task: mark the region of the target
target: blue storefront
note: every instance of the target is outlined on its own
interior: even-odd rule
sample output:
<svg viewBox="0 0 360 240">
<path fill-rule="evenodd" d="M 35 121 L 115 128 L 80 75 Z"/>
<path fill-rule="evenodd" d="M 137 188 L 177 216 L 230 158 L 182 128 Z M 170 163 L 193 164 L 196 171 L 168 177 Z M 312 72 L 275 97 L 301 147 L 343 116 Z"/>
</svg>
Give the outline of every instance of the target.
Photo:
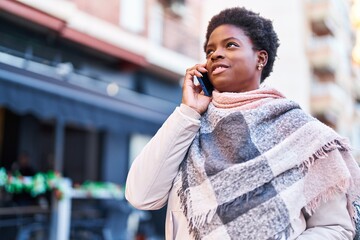
<svg viewBox="0 0 360 240">
<path fill-rule="evenodd" d="M 99 181 L 108 181 L 124 185 L 128 169 L 134 154 L 157 130 L 181 100 L 181 88 L 176 79 L 154 73 L 147 69 L 143 61 L 137 62 L 138 56 L 131 58 L 110 55 L 98 49 L 92 49 L 86 46 L 59 38 L 51 31 L 43 27 L 27 23 L 22 19 L 2 14 L 0 19 L 0 165 L 10 171 L 20 152 L 29 153 L 33 167 L 38 171 L 56 170 L 76 183 L 81 183 L 86 180 Z M 163 221 L 161 213 L 154 212 L 154 216 L 160 215 L 159 220 Z"/>
</svg>

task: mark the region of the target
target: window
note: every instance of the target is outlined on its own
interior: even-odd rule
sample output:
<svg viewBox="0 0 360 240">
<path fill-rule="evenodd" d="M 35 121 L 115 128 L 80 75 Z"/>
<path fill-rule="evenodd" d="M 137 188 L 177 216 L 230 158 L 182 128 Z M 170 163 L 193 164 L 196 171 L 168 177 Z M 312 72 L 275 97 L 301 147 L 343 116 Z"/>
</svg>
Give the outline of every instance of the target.
<svg viewBox="0 0 360 240">
<path fill-rule="evenodd" d="M 137 33 L 142 33 L 145 29 L 145 0 L 121 0 L 120 3 L 120 18 L 119 16 L 120 25 L 124 28 L 130 31 Z"/>
<path fill-rule="evenodd" d="M 130 138 L 130 142 L 129 159 L 129 168 L 136 157 L 150 140 L 151 138 L 151 136 L 142 134 L 132 134 Z"/>
<path fill-rule="evenodd" d="M 149 20 L 149 39 L 153 42 L 159 45 L 161 45 L 163 41 L 163 34 L 164 14 L 163 9 L 160 4 L 155 4 L 151 9 Z"/>
<path fill-rule="evenodd" d="M 169 8 L 173 14 L 177 15 L 177 16 L 181 17 L 185 16 L 186 13 L 185 0 L 164 0 L 163 2 L 165 6 Z"/>
</svg>

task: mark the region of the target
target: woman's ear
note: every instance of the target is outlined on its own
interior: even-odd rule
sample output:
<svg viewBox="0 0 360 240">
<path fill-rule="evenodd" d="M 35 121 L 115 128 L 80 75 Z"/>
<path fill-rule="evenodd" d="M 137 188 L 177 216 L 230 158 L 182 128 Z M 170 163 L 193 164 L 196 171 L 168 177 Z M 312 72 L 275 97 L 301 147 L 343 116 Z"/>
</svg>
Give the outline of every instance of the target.
<svg viewBox="0 0 360 240">
<path fill-rule="evenodd" d="M 268 59 L 268 53 L 264 50 L 259 50 L 258 53 L 258 65 L 266 66 Z"/>
</svg>

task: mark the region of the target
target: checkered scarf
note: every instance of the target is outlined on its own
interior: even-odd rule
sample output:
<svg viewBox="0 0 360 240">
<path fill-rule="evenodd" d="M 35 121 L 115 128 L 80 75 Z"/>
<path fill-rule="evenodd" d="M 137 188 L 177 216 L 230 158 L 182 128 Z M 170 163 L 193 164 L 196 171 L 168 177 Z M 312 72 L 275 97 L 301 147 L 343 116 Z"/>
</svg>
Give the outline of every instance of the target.
<svg viewBox="0 0 360 240">
<path fill-rule="evenodd" d="M 297 104 L 289 100 L 272 88 L 263 88 L 245 93 L 213 93 L 213 100 L 208 109 L 201 119 L 201 127 L 190 147 L 177 177 L 181 179 L 178 193 L 183 211 L 188 220 L 190 233 L 197 239 L 287 239 L 291 234 L 292 228 L 291 223 L 304 210 L 311 215 L 318 205 L 336 193 L 347 193 L 348 201 L 353 203 L 359 195 L 359 189 L 354 187 L 359 181 L 359 168 L 350 153 L 346 139 L 342 138 L 331 129 L 302 111 Z M 355 210 L 351 209 L 351 214 L 355 218 Z"/>
</svg>

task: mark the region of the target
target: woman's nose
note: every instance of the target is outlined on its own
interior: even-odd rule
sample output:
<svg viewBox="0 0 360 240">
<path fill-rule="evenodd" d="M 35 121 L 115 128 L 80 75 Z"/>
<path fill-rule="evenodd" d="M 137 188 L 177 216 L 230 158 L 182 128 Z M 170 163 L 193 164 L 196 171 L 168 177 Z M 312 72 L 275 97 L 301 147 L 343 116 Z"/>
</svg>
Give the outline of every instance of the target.
<svg viewBox="0 0 360 240">
<path fill-rule="evenodd" d="M 221 49 L 217 49 L 219 50 L 214 51 L 212 55 L 211 56 L 211 60 L 216 60 L 220 58 L 220 59 L 223 58 L 224 58 L 224 54 L 222 50 Z"/>
</svg>

